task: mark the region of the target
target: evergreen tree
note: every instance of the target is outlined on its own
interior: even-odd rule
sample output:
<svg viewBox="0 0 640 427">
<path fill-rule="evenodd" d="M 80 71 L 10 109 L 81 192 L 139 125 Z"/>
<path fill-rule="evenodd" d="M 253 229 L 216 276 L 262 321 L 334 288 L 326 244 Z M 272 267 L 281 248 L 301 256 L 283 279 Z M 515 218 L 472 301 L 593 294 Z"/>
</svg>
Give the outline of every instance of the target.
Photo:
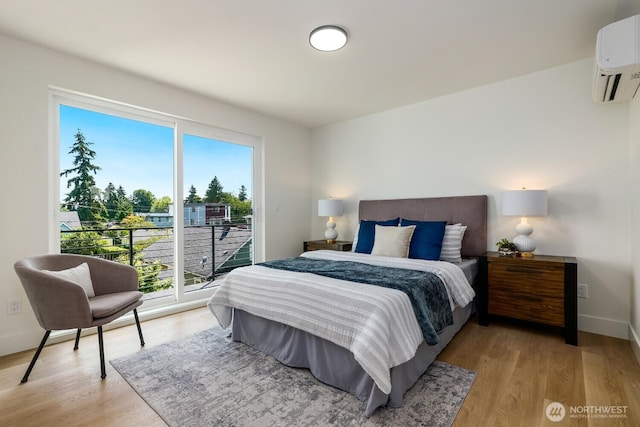
<svg viewBox="0 0 640 427">
<path fill-rule="evenodd" d="M 134 210 L 130 200 L 127 198 L 126 193 L 123 187 L 119 186 L 116 192 L 117 201 L 117 205 L 115 219 L 118 223 L 128 216 L 133 214 Z"/>
<path fill-rule="evenodd" d="M 200 203 L 203 201 L 202 200 L 197 194 L 195 186 L 192 184 L 190 187 L 189 192 L 189 196 L 185 199 L 184 203 Z"/>
<path fill-rule="evenodd" d="M 242 202 L 246 201 L 248 197 L 247 194 L 247 190 L 245 186 L 243 185 L 242 185 L 239 191 L 238 198 L 238 200 Z"/>
<path fill-rule="evenodd" d="M 101 212 L 104 208 L 99 199 L 94 196 L 95 181 L 94 176 L 101 168 L 92 163 L 97 153 L 89 147 L 94 144 L 86 140 L 79 128 L 75 136 L 75 142 L 67 154 L 74 155 L 73 167 L 65 170 L 59 174 L 65 177 L 72 176 L 67 181 L 67 188 L 71 188 L 64 201 L 65 204 L 68 209 L 77 211 L 81 222 L 95 222 L 105 220 L 101 216 Z"/>
<path fill-rule="evenodd" d="M 119 186 L 117 190 L 117 195 L 118 199 L 125 199 L 126 197 L 126 193 L 123 187 L 121 186 Z"/>
<path fill-rule="evenodd" d="M 103 202 L 109 219 L 112 220 L 116 218 L 118 210 L 118 196 L 117 191 L 113 183 L 110 182 L 103 192 Z"/>
<path fill-rule="evenodd" d="M 215 175 L 210 183 L 207 190 L 203 201 L 213 203 L 219 203 L 222 197 L 223 187 Z"/>
</svg>

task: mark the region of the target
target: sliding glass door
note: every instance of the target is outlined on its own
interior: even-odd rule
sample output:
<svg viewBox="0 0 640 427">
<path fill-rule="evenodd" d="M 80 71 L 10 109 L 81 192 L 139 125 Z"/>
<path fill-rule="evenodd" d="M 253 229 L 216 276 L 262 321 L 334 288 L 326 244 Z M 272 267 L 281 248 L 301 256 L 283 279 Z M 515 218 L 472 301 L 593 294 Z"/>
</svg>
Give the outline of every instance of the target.
<svg viewBox="0 0 640 427">
<path fill-rule="evenodd" d="M 256 162 L 261 150 L 259 138 L 136 108 L 59 91 L 51 91 L 52 139 L 55 152 L 52 161 L 51 207 L 54 214 L 52 221 L 51 250 L 97 256 L 132 265 L 138 270 L 140 288 L 145 294 L 146 308 L 208 297 L 220 277 L 233 268 L 253 264 L 256 235 L 254 212 L 256 208 L 254 189 L 259 181 Z"/>
<path fill-rule="evenodd" d="M 235 267 L 253 264 L 253 233 L 252 215 L 253 155 L 254 147 L 238 142 L 234 143 L 224 140 L 228 136 L 210 129 L 187 125 L 182 135 L 183 171 L 183 187 L 185 191 L 185 202 L 182 207 L 184 233 L 182 245 L 184 257 L 183 261 L 185 293 L 195 292 L 215 285 L 215 280 Z"/>
</svg>

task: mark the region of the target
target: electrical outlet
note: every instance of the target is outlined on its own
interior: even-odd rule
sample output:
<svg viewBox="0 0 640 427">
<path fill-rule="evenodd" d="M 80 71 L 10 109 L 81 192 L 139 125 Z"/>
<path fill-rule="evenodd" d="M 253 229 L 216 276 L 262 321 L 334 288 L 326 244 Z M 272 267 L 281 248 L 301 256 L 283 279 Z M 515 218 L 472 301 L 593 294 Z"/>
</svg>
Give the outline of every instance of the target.
<svg viewBox="0 0 640 427">
<path fill-rule="evenodd" d="M 587 284 L 578 284 L 577 287 L 577 296 L 580 298 L 588 298 L 588 289 Z"/>
<path fill-rule="evenodd" d="M 21 302 L 19 298 L 9 298 L 7 304 L 7 314 L 10 315 L 16 315 L 21 313 Z"/>
</svg>

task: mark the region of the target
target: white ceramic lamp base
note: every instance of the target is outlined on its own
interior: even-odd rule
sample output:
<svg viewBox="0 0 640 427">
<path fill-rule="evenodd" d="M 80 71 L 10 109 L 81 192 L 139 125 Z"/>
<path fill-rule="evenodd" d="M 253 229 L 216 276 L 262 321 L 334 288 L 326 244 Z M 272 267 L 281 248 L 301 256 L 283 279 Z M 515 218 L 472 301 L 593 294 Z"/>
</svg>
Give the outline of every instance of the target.
<svg viewBox="0 0 640 427">
<path fill-rule="evenodd" d="M 329 219 L 327 223 L 326 224 L 326 230 L 324 235 L 327 242 L 328 243 L 334 243 L 338 237 L 338 233 L 335 227 L 336 227 L 336 223 L 334 222 L 333 217 L 329 217 Z"/>
<path fill-rule="evenodd" d="M 527 217 L 522 217 L 520 224 L 516 228 L 517 237 L 514 238 L 513 242 L 517 247 L 519 252 L 524 256 L 533 256 L 533 253 L 536 248 L 535 241 L 529 236 L 533 233 L 533 228 L 527 221 Z"/>
</svg>

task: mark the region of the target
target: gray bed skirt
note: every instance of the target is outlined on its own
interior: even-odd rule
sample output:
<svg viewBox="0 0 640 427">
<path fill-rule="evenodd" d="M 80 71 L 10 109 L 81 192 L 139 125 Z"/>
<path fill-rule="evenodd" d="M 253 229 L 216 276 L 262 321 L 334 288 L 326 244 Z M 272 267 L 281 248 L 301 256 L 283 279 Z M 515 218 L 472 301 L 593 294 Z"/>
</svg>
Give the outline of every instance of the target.
<svg viewBox="0 0 640 427">
<path fill-rule="evenodd" d="M 272 356 L 285 365 L 300 368 L 308 368 L 318 380 L 348 392 L 352 394 L 365 403 L 365 415 L 370 417 L 379 406 L 401 407 L 405 391 L 411 388 L 471 316 L 473 303 L 466 307 L 457 309 L 453 312 L 454 324 L 447 327 L 439 333 L 439 342 L 431 347 L 424 342 L 418 347 L 415 358 L 391 369 L 391 377 L 392 389 L 389 395 L 383 393 L 357 362 L 350 351 L 333 343 L 300 330 L 283 324 L 258 317 L 238 309 L 234 310 L 232 333 L 232 339 L 252 346 Z"/>
</svg>

